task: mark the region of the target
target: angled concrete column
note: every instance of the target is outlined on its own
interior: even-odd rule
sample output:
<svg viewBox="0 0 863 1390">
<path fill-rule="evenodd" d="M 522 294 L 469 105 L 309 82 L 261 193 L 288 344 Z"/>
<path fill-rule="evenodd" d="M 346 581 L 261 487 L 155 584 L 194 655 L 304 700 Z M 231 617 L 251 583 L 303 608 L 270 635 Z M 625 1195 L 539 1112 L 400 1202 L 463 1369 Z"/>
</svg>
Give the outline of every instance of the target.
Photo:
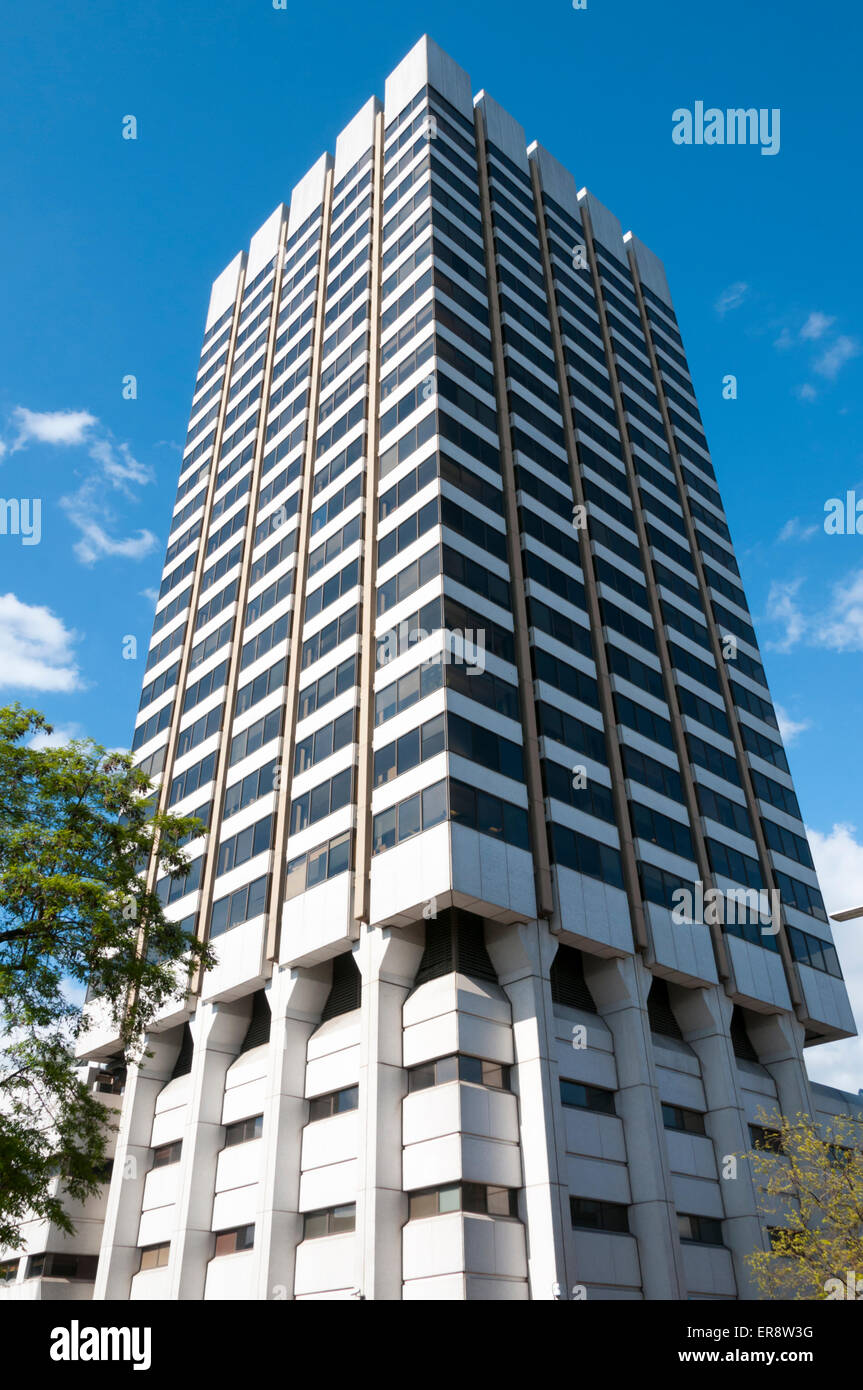
<svg viewBox="0 0 863 1390">
<path fill-rule="evenodd" d="M 171 1076 L 181 1045 L 182 1029 L 173 1029 L 166 1033 L 149 1035 L 145 1043 L 146 1055 L 139 1065 L 129 1067 L 116 1146 L 112 1179 L 108 1198 L 98 1270 L 93 1293 L 94 1300 L 129 1300 L 131 1283 L 139 1264 L 138 1235 L 146 1176 L 151 1164 L 151 1140 L 155 1108 L 158 1095 Z"/>
<path fill-rule="evenodd" d="M 422 958 L 424 933 L 422 925 L 399 928 L 370 928 L 363 923 L 355 955 L 362 979 L 359 1091 L 359 1167 L 356 1218 L 357 1288 L 364 1299 L 402 1300 L 401 1228 L 407 1219 L 407 1199 L 402 1189 L 402 1139 L 400 1105 L 406 1090 L 402 1045 L 402 1010 Z"/>
<path fill-rule="evenodd" d="M 750 1014 L 747 1018 L 748 1032 L 760 1062 L 774 1079 L 777 1088 L 779 1109 L 786 1118 L 793 1121 L 797 1114 L 814 1115 L 814 1104 L 811 1095 L 803 1057 L 804 1028 L 791 1014 L 777 1014 L 760 1016 Z"/>
<path fill-rule="evenodd" d="M 253 1287 L 257 1300 L 293 1298 L 296 1248 L 302 1238 L 303 1222 L 298 1210 L 303 1127 L 308 1119 L 308 1103 L 305 1098 L 307 1047 L 309 1037 L 319 1023 L 331 982 L 331 966 L 327 963 L 310 969 L 280 969 L 274 974 L 268 995 L 272 1014 L 264 1111 L 263 1158 L 256 1217 Z"/>
<path fill-rule="evenodd" d="M 212 1218 L 217 1160 L 224 1143 L 222 1118 L 226 1071 L 236 1057 L 248 1027 L 252 998 L 251 993 L 236 1003 L 200 1004 L 192 1024 L 194 1044 L 187 1126 L 183 1138 L 182 1174 L 171 1246 L 169 1297 L 173 1300 L 201 1300 L 204 1295 L 208 1262 L 212 1256 Z"/>
<path fill-rule="evenodd" d="M 690 990 L 670 985 L 669 990 L 674 1012 L 688 1044 L 699 1059 L 707 1109 L 705 1128 L 713 1143 L 724 1211 L 723 1238 L 731 1253 L 738 1296 L 745 1299 L 756 1299 L 759 1295 L 746 1259 L 749 1254 L 766 1247 L 767 1239 L 758 1216 L 757 1195 L 749 1165 L 741 1156 L 751 1147 L 744 1101 L 740 1090 L 736 1060 L 730 1035 L 733 1002 L 721 988 Z M 727 1163 L 735 1155 L 736 1163 Z"/>
<path fill-rule="evenodd" d="M 617 1109 L 623 1123 L 632 1200 L 629 1211 L 631 1232 L 637 1239 L 644 1297 L 648 1299 L 678 1299 L 687 1297 L 673 1191 L 669 1169 L 647 1009 L 647 998 L 653 976 L 636 958 L 602 960 L 585 956 L 585 976 L 601 1017 L 612 1033 L 618 1078 Z"/>
<path fill-rule="evenodd" d="M 568 1290 L 576 1281 L 576 1270 L 568 1268 L 565 1232 L 569 1219 L 568 1186 L 565 1173 L 565 1137 L 561 1125 L 558 1071 L 550 1022 L 552 1006 L 549 972 L 558 944 L 543 921 L 506 926 L 490 923 L 486 924 L 486 945 L 500 983 L 511 1003 L 515 1057 L 515 1086 L 519 1099 L 519 1127 L 526 1225 L 531 1235 L 528 1244 L 528 1271 L 532 1300 L 553 1300 L 557 1284 Z"/>
</svg>

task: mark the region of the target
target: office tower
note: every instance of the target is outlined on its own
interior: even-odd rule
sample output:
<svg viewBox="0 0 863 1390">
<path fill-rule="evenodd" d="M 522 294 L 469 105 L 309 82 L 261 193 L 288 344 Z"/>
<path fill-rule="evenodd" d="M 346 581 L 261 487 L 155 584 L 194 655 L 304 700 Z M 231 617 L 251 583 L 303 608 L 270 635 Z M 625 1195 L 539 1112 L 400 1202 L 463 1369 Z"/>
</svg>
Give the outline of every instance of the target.
<svg viewBox="0 0 863 1390">
<path fill-rule="evenodd" d="M 208 821 L 185 880 L 156 882 L 168 913 L 214 943 L 219 963 L 159 1017 L 142 1067 L 129 1069 L 94 1291 L 96 1299 L 373 1299 L 732 1298 L 753 1295 L 744 1256 L 767 1241 L 747 1163 L 731 1178 L 721 1174 L 774 1113 L 848 1114 L 857 1099 L 808 1082 L 802 1048 L 855 1032 L 661 262 L 502 109 L 429 39 L 423 39 L 303 179 L 213 285 L 133 746 L 168 808 Z M 118 1050 L 96 1007 L 85 1053 L 95 1066 Z M 780 893 L 770 921 L 741 899 Z"/>
</svg>

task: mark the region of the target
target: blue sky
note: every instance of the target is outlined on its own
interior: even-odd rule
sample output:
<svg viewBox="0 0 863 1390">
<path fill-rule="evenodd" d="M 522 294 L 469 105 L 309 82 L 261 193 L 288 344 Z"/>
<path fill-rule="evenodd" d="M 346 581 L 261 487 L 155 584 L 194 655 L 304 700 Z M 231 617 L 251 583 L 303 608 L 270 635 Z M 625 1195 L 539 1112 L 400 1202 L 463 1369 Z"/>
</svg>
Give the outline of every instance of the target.
<svg viewBox="0 0 863 1390">
<path fill-rule="evenodd" d="M 859 807 L 863 594 L 863 536 L 824 534 L 824 502 L 854 489 L 863 504 L 863 447 L 860 440 L 863 316 L 855 253 L 859 232 L 859 10 L 853 5 L 733 0 L 708 12 L 685 1 L 588 0 L 583 11 L 567 0 L 457 4 L 436 0 L 421 9 L 392 3 L 273 7 L 272 0 L 154 0 L 138 6 L 78 2 L 55 7 L 14 7 L 6 13 L 0 67 L 0 138 L 6 195 L 0 213 L 0 319 L 0 494 L 42 500 L 41 542 L 0 534 L 0 697 L 37 705 L 58 726 L 118 747 L 130 741 L 210 283 L 366 100 L 425 30 L 504 106 L 664 260 L 775 699 L 789 722 L 789 754 L 831 910 L 863 903 L 863 813 Z M 671 113 L 695 104 L 780 109 L 781 147 L 773 157 L 755 147 L 675 145 Z M 840 953 L 863 998 L 863 926 L 837 927 Z M 138 140 L 121 139 L 123 116 L 138 121 Z M 738 399 L 722 400 L 725 375 L 737 377 Z M 125 636 L 138 638 L 139 659 L 123 660 Z M 122 399 L 125 375 L 137 377 L 138 399 Z M 855 1090 L 863 1081 L 863 1051 L 857 1049 Z"/>
</svg>

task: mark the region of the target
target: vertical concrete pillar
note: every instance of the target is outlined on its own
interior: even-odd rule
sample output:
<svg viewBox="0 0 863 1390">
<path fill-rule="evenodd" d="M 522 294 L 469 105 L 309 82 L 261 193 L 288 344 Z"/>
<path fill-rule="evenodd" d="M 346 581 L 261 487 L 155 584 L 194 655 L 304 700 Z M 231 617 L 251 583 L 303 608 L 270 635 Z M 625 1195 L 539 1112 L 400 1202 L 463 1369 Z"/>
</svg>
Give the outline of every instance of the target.
<svg viewBox="0 0 863 1390">
<path fill-rule="evenodd" d="M 670 999 L 686 1041 L 699 1059 L 707 1109 L 705 1128 L 713 1143 L 724 1213 L 723 1238 L 730 1251 L 739 1298 L 752 1299 L 760 1296 L 746 1259 L 749 1254 L 766 1247 L 766 1237 L 759 1218 L 757 1196 L 749 1165 L 741 1156 L 751 1147 L 746 1114 L 730 1032 L 733 1003 L 721 987 L 702 990 L 683 989 L 670 985 Z M 735 1155 L 736 1163 L 727 1163 Z"/>
<path fill-rule="evenodd" d="M 612 1034 L 618 1079 L 617 1109 L 623 1124 L 631 1189 L 630 1228 L 638 1242 L 644 1299 L 681 1299 L 687 1296 L 677 1225 L 676 1211 L 666 1148 L 647 1009 L 647 998 L 653 975 L 634 957 L 606 961 L 585 956 L 585 975 L 600 1014 Z"/>
<path fill-rule="evenodd" d="M 303 1129 L 309 1113 L 305 1094 L 308 1039 L 318 1025 L 330 986 L 331 968 L 328 963 L 308 969 L 280 969 L 274 974 L 268 996 L 272 1014 L 264 1111 L 263 1158 L 256 1216 L 253 1287 L 255 1299 L 292 1299 L 294 1291 L 296 1248 L 302 1238 L 303 1222 L 298 1210 Z"/>
<path fill-rule="evenodd" d="M 558 944 L 543 921 L 507 926 L 491 923 L 486 924 L 486 945 L 500 983 L 511 1003 L 515 1062 L 515 1086 L 519 1100 L 519 1134 L 523 1174 L 524 1216 L 528 1232 L 528 1273 L 532 1300 L 546 1301 L 555 1298 L 555 1285 L 568 1290 L 576 1281 L 576 1271 L 568 1267 L 566 1233 L 569 1220 L 568 1185 L 564 1166 L 566 1145 L 561 1123 L 558 1072 L 551 1021 L 552 1007 L 549 972 Z"/>
<path fill-rule="evenodd" d="M 406 1091 L 402 1042 L 402 1010 L 422 957 L 424 932 L 420 924 L 405 928 L 371 928 L 363 923 L 355 954 L 362 981 L 359 1088 L 359 1162 L 356 1221 L 357 1288 L 364 1299 L 402 1300 L 401 1228 L 407 1219 L 407 1199 L 402 1188 L 402 1147 L 401 1102 Z"/>
<path fill-rule="evenodd" d="M 140 1064 L 129 1066 L 115 1151 L 114 1166 L 107 1204 L 98 1269 L 93 1294 L 94 1301 L 130 1299 L 132 1280 L 138 1269 L 138 1237 L 145 1181 L 151 1163 L 150 1148 L 156 1102 L 160 1092 L 171 1076 L 181 1045 L 182 1029 L 173 1029 L 166 1033 L 149 1035 L 145 1042 L 146 1054 Z"/>
<path fill-rule="evenodd" d="M 223 1144 L 222 1112 L 227 1069 L 236 1057 L 249 1023 L 252 999 L 251 993 L 235 1003 L 199 1004 L 192 1026 L 194 1045 L 189 1106 L 183 1144 L 182 1170 L 171 1247 L 169 1299 L 174 1300 L 201 1300 L 204 1296 L 208 1261 L 212 1255 L 212 1218 L 217 1160 Z"/>
</svg>

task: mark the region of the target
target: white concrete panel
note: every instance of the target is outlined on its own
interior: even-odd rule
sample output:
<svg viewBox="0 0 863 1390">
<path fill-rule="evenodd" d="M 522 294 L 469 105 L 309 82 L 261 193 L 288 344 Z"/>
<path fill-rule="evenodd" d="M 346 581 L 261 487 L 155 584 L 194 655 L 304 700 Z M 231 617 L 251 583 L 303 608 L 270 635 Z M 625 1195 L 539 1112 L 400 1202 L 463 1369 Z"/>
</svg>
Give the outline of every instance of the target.
<svg viewBox="0 0 863 1390">
<path fill-rule="evenodd" d="M 266 1078 L 258 1077 L 243 1084 L 226 1088 L 222 1114 L 222 1123 L 227 1124 L 259 1114 L 263 1114 L 266 1107 Z"/>
<path fill-rule="evenodd" d="M 512 1029 L 472 1016 L 452 1013 L 405 1030 L 404 1045 L 404 1066 L 410 1066 L 432 1058 L 460 1052 L 508 1063 L 513 1061 Z"/>
<path fill-rule="evenodd" d="M 223 1231 L 255 1223 L 258 1195 L 258 1186 L 254 1184 L 229 1189 L 231 1190 L 215 1193 L 212 1215 L 212 1226 L 214 1231 Z"/>
<path fill-rule="evenodd" d="M 453 1213 L 410 1222 L 404 1227 L 403 1270 L 405 1280 L 453 1274 L 463 1270 L 478 1274 L 525 1277 L 527 1273 L 523 1225 L 513 1219 L 488 1217 Z"/>
<path fill-rule="evenodd" d="M 260 1179 L 263 1157 L 263 1140 L 256 1139 L 222 1149 L 217 1160 L 215 1188 L 216 1193 L 256 1183 Z"/>
<path fill-rule="evenodd" d="M 140 1272 L 134 1276 L 131 1283 L 130 1301 L 160 1301 L 165 1300 L 169 1297 L 170 1285 L 170 1271 L 168 1267 Z"/>
<path fill-rule="evenodd" d="M 266 221 L 254 234 L 250 243 L 246 271 L 246 284 L 250 283 L 268 263 L 274 261 L 278 251 L 281 231 L 287 212 L 285 205 L 280 203 Z"/>
<path fill-rule="evenodd" d="M 353 872 L 345 872 L 312 888 L 284 903 L 279 960 L 281 964 L 310 965 L 339 954 L 350 939 L 354 877 Z"/>
<path fill-rule="evenodd" d="M 289 238 L 301 226 L 322 203 L 326 173 L 331 166 L 331 155 L 323 154 L 295 186 L 291 193 L 288 223 L 288 234 Z"/>
<path fill-rule="evenodd" d="M 571 1192 L 585 1198 L 628 1204 L 631 1198 L 627 1167 L 623 1164 L 569 1155 L 566 1164 L 566 1180 Z"/>
<path fill-rule="evenodd" d="M 479 108 L 483 114 L 487 138 L 490 143 L 495 145 L 527 173 L 529 169 L 526 147 L 526 139 L 523 127 L 485 91 L 480 91 L 474 99 L 474 106 Z"/>
<path fill-rule="evenodd" d="M 743 939 L 727 934 L 725 939 L 738 991 L 756 1000 L 763 1001 L 783 1010 L 790 1010 L 791 1004 L 781 959 L 778 953 L 751 944 Z M 719 887 L 726 886 L 724 881 L 719 881 Z"/>
<path fill-rule="evenodd" d="M 808 1012 L 812 1019 L 842 1030 L 850 1035 L 855 1033 L 854 1017 L 849 1001 L 845 982 L 807 965 L 799 964 L 798 969 Z"/>
<path fill-rule="evenodd" d="M 516 1096 L 509 1092 L 493 1090 L 482 1086 L 454 1081 L 412 1093 L 405 1097 L 402 1106 L 402 1139 L 406 1146 L 454 1133 L 472 1134 L 503 1142 L 518 1144 L 518 1109 Z"/>
<path fill-rule="evenodd" d="M 336 138 L 333 180 L 337 183 L 346 175 L 373 144 L 374 138 L 375 117 L 381 106 L 377 98 L 371 97 Z"/>
<path fill-rule="evenodd" d="M 528 147 L 528 156 L 531 161 L 536 161 L 539 166 L 542 186 L 545 192 L 567 212 L 580 219 L 576 181 L 570 172 L 538 142 L 533 142 Z"/>
<path fill-rule="evenodd" d="M 348 1291 L 355 1286 L 355 1234 L 348 1233 L 304 1241 L 298 1246 L 296 1258 L 295 1293 L 299 1296 L 341 1290 Z"/>
<path fill-rule="evenodd" d="M 671 308 L 673 308 L 671 296 L 663 264 L 658 257 L 635 236 L 630 231 L 623 235 L 624 245 L 634 252 L 641 281 Z"/>
<path fill-rule="evenodd" d="M 300 1209 L 304 1211 L 319 1210 L 351 1202 L 356 1198 L 359 1167 L 357 1160 L 351 1159 L 340 1163 L 334 1163 L 304 1172 L 300 1184 Z"/>
<path fill-rule="evenodd" d="M 404 1151 L 403 1182 L 405 1190 L 413 1191 L 462 1180 L 518 1189 L 521 1185 L 521 1162 L 516 1145 L 454 1133 L 407 1146 Z"/>
<path fill-rule="evenodd" d="M 491 918 L 505 914 L 511 919 L 532 920 L 536 912 L 532 858 L 529 853 L 490 836 L 481 834 L 456 822 L 451 827 L 452 871 L 452 889 L 460 895 L 459 902 L 470 910 Z"/>
<path fill-rule="evenodd" d="M 704 1112 L 705 1104 L 703 1087 L 699 1078 L 688 1075 L 680 1071 L 672 1071 L 660 1065 L 656 1069 L 657 1083 L 661 1102 Z"/>
<path fill-rule="evenodd" d="M 617 1087 L 617 1074 L 613 1054 L 601 1045 L 602 1034 L 597 1022 L 592 1024 L 592 1015 L 556 1003 L 554 1018 L 556 1027 L 565 1021 L 570 1027 L 565 1039 L 557 1038 L 552 1052 L 560 1077 L 604 1087 L 614 1091 Z M 573 1037 L 572 1026 L 586 1029 L 585 1046 L 576 1048 L 572 1046 Z"/>
<path fill-rule="evenodd" d="M 206 322 L 205 331 L 233 304 L 236 299 L 245 257 L 243 253 L 238 253 L 213 283 Z"/>
<path fill-rule="evenodd" d="M 629 953 L 634 949 L 627 897 L 624 891 L 557 864 L 552 871 L 557 880 L 557 899 L 560 905 L 560 923 L 562 931 L 574 939 L 567 944 L 598 943 L 617 952 Z"/>
<path fill-rule="evenodd" d="M 191 1088 L 191 1078 L 189 1073 L 172 1079 L 161 1088 L 155 1103 L 155 1115 L 161 1116 L 175 1110 L 181 1110 L 189 1104 Z"/>
<path fill-rule="evenodd" d="M 571 1235 L 574 1244 L 576 1274 L 579 1282 L 640 1287 L 641 1279 L 636 1240 L 629 1235 L 604 1233 L 576 1229 Z"/>
<path fill-rule="evenodd" d="M 245 1251 L 211 1260 L 208 1266 L 204 1297 L 206 1300 L 237 1301 L 249 1300 L 255 1297 L 252 1285 L 253 1259 L 253 1251 Z"/>
<path fill-rule="evenodd" d="M 359 1120 L 358 1111 L 351 1111 L 307 1124 L 303 1131 L 301 1165 L 304 1171 L 332 1164 L 338 1164 L 356 1159 L 359 1149 Z"/>
<path fill-rule="evenodd" d="M 434 898 L 441 897 L 451 890 L 452 883 L 450 856 L 449 825 L 445 822 L 373 858 L 371 868 L 370 922 L 377 924 L 422 916 L 422 906 Z"/>
<path fill-rule="evenodd" d="M 142 1247 L 169 1242 L 172 1238 L 175 1229 L 176 1209 L 175 1205 L 168 1205 L 142 1212 L 138 1231 L 137 1246 Z"/>
<path fill-rule="evenodd" d="M 180 1162 L 151 1170 L 145 1178 L 142 1207 L 143 1211 L 175 1204 L 178 1196 L 181 1168 Z"/>
<path fill-rule="evenodd" d="M 725 1216 L 718 1180 L 709 1181 L 682 1174 L 672 1174 L 672 1187 L 676 1210 L 685 1213 L 712 1217 L 720 1220 Z"/>
<path fill-rule="evenodd" d="M 563 1107 L 567 1151 L 571 1154 L 580 1155 L 625 1164 L 627 1158 L 621 1120 L 615 1117 L 569 1107 Z"/>
<path fill-rule="evenodd" d="M 455 63 L 428 35 L 424 35 L 388 77 L 385 86 L 385 120 L 388 125 L 424 86 L 431 85 L 452 105 L 470 120 L 472 116 L 471 84 L 468 74 Z"/>
<path fill-rule="evenodd" d="M 737 1292 L 733 1272 L 730 1252 L 724 1249 L 685 1243 L 681 1246 L 686 1282 L 689 1290 L 716 1297 L 735 1297 Z"/>
<path fill-rule="evenodd" d="M 579 191 L 578 197 L 580 206 L 588 208 L 595 238 L 614 256 L 625 263 L 622 227 L 616 216 L 585 188 Z"/>
<path fill-rule="evenodd" d="M 718 980 L 709 929 L 704 923 L 678 924 L 674 922 L 670 911 L 660 904 L 645 902 L 645 911 L 650 923 L 656 962 L 663 967 L 663 972 L 690 986 L 711 984 Z"/>
<path fill-rule="evenodd" d="M 218 960 L 216 966 L 205 975 L 201 998 L 206 1001 L 227 1000 L 238 997 L 263 984 L 269 971 L 269 966 L 263 959 L 266 924 L 266 917 L 262 915 L 226 931 L 212 942 Z M 266 870 L 267 856 L 260 856 L 262 875 Z M 247 875 L 247 881 L 252 881 L 260 875 Z"/>
<path fill-rule="evenodd" d="M 672 1172 L 694 1176 L 703 1179 L 717 1180 L 716 1160 L 713 1145 L 709 1137 L 666 1130 L 665 1137 L 669 1158 L 669 1165 Z"/>
</svg>

